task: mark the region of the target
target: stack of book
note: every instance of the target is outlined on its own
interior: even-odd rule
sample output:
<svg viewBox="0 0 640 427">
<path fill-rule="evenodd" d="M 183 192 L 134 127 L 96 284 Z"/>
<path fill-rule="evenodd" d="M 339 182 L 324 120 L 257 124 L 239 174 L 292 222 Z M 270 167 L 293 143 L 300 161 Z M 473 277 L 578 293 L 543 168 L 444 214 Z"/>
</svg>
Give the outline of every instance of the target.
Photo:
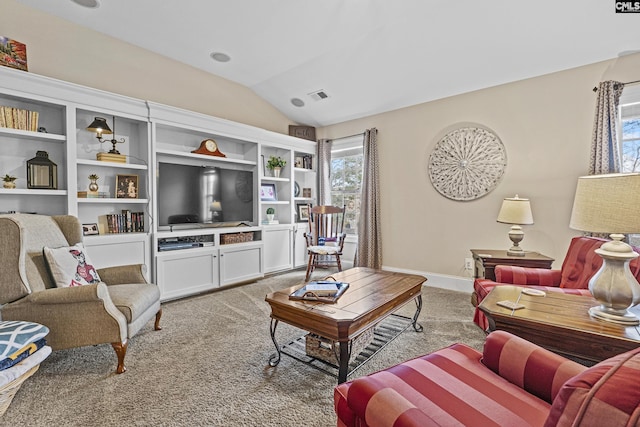
<svg viewBox="0 0 640 427">
<path fill-rule="evenodd" d="M 33 111 L 5 106 L 0 106 L 0 127 L 31 131 L 37 131 L 38 127 L 38 118 L 39 114 L 37 111 Z"/>
<path fill-rule="evenodd" d="M 77 197 L 80 198 L 108 198 L 110 193 L 106 192 L 94 192 L 82 191 L 78 191 L 77 193 Z"/>
<path fill-rule="evenodd" d="M 108 214 L 100 216 L 99 220 L 101 232 L 108 233 L 121 233 L 140 232 L 144 232 L 145 228 L 144 221 L 144 212 L 132 212 L 128 210 L 124 210 L 119 214 Z"/>
<path fill-rule="evenodd" d="M 126 163 L 126 156 L 121 154 L 116 154 L 103 152 L 99 152 L 96 156 L 97 160 L 100 161 L 114 162 L 121 163 Z"/>
<path fill-rule="evenodd" d="M 289 295 L 289 299 L 296 300 L 321 301 L 322 302 L 335 303 L 342 294 L 346 291 L 350 283 L 331 280 L 321 280 L 319 281 L 312 281 L 299 288 Z"/>
</svg>

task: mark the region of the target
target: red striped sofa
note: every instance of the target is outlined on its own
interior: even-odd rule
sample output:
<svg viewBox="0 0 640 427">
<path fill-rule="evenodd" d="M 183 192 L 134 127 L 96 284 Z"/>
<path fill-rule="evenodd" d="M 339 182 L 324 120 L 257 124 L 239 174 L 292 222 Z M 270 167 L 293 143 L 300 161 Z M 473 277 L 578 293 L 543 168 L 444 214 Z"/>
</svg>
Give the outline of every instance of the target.
<svg viewBox="0 0 640 427">
<path fill-rule="evenodd" d="M 556 270 L 499 265 L 495 267 L 496 281 L 479 278 L 474 281 L 474 290 L 472 296 L 472 303 L 476 308 L 473 321 L 485 331 L 489 327 L 485 315 L 476 307 L 495 286 L 502 284 L 525 286 L 549 292 L 560 292 L 571 294 L 591 295 L 588 289 L 588 282 L 601 266 L 603 261 L 594 251 L 608 240 L 589 237 L 574 237 L 571 242 L 560 270 Z M 629 264 L 633 275 L 640 280 L 640 258 L 636 258 Z M 640 252 L 638 248 L 633 249 Z"/>
<path fill-rule="evenodd" d="M 504 331 L 495 331 L 488 335 L 482 353 L 463 344 L 457 344 L 364 377 L 336 386 L 334 393 L 334 405 L 338 427 L 397 427 L 474 426 L 490 427 L 557 426 L 594 427 L 611 426 L 640 426 L 640 348 L 611 358 L 589 368 L 569 360 Z"/>
</svg>

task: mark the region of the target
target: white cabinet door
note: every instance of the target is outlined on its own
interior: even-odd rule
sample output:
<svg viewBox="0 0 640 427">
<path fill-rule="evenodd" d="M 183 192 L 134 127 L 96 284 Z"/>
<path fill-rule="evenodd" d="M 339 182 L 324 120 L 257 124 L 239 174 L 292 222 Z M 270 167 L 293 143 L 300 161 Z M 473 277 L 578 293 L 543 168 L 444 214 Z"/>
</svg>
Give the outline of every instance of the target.
<svg viewBox="0 0 640 427">
<path fill-rule="evenodd" d="M 222 246 L 220 250 L 220 286 L 223 286 L 264 277 L 263 258 L 263 246 L 261 242 L 253 245 L 245 245 L 247 244 Z"/>
<path fill-rule="evenodd" d="M 218 249 L 190 249 L 164 253 L 157 255 L 156 271 L 157 283 L 161 292 L 161 300 L 173 299 L 209 290 L 220 286 L 219 276 Z"/>
<path fill-rule="evenodd" d="M 85 236 L 83 242 L 94 265 L 98 268 L 134 264 L 145 264 L 148 268 L 150 265 L 150 237 L 142 233 L 133 233 L 128 235 L 124 234 L 115 236 Z M 148 280 L 153 280 L 149 276 Z"/>
<path fill-rule="evenodd" d="M 303 234 L 308 230 L 308 225 L 305 221 L 304 223 L 297 223 L 294 229 L 294 268 L 298 268 L 306 265 L 308 261 L 308 256 L 306 248 L 306 240 Z"/>
<path fill-rule="evenodd" d="M 292 228 L 275 228 L 265 227 L 262 232 L 264 248 L 265 273 L 291 269 L 293 261 L 292 246 Z"/>
</svg>

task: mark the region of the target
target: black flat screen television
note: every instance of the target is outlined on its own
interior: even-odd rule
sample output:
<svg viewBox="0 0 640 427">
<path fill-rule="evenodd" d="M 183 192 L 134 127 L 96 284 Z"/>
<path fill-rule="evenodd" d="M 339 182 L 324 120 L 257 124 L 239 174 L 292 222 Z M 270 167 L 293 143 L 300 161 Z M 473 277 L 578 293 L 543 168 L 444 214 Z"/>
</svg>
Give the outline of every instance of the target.
<svg viewBox="0 0 640 427">
<path fill-rule="evenodd" d="M 163 229 L 214 226 L 254 225 L 254 179 L 252 171 L 240 170 L 218 167 L 186 165 L 158 162 L 158 184 L 157 189 L 158 223 Z"/>
</svg>

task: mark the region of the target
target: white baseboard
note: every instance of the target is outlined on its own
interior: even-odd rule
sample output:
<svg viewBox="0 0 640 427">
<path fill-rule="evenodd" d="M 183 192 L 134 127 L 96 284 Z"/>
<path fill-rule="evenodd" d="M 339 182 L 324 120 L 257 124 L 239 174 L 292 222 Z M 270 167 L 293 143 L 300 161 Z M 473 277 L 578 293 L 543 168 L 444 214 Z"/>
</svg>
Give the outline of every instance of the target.
<svg viewBox="0 0 640 427">
<path fill-rule="evenodd" d="M 424 276 L 427 280 L 426 286 L 430 286 L 445 289 L 468 293 L 472 293 L 473 289 L 473 279 L 471 278 L 432 273 L 398 268 L 387 266 L 383 266 L 383 270 L 393 271 L 410 274 L 414 274 Z"/>
</svg>

